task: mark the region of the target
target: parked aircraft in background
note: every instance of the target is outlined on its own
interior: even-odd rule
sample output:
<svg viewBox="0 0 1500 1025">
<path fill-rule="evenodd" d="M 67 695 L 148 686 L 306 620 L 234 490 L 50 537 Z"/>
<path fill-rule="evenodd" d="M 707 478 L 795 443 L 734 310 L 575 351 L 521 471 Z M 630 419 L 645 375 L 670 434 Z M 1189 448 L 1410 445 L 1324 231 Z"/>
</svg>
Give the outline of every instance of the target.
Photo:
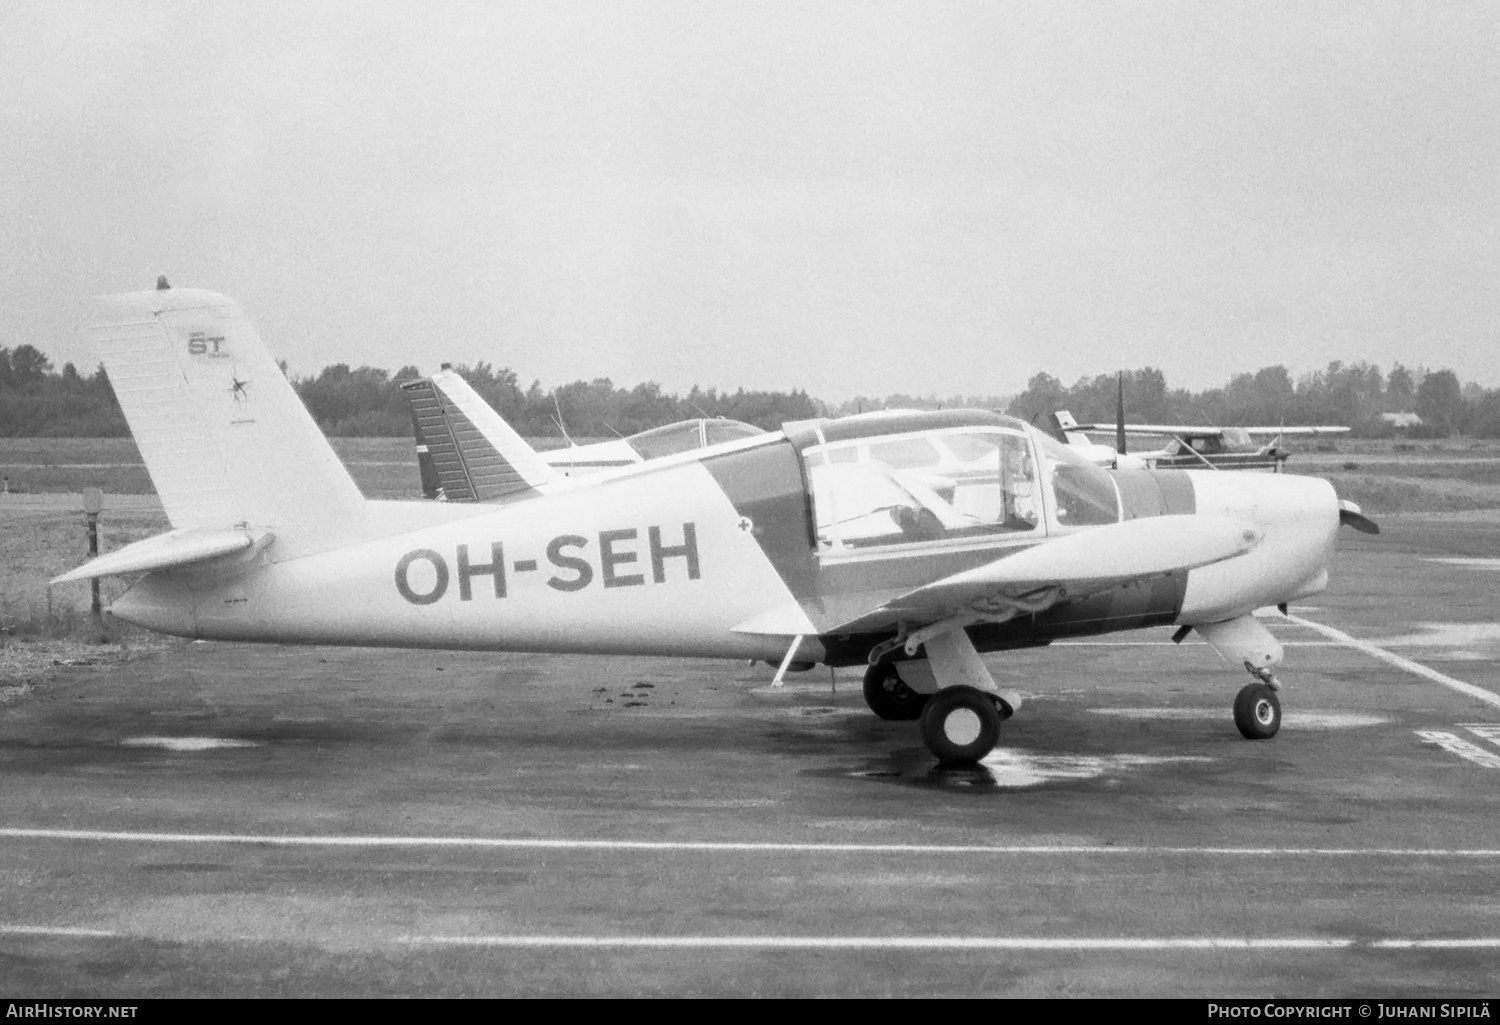
<svg viewBox="0 0 1500 1025">
<path fill-rule="evenodd" d="M 1177 641 L 1195 629 L 1230 662 L 1253 676 L 1234 700 L 1234 722 L 1247 738 L 1269 738 L 1280 728 L 1280 644 L 1252 613 L 1323 589 L 1340 522 L 1374 527 L 1325 480 L 1292 476 L 1104 470 L 1020 420 L 980 410 L 885 414 L 787 424 L 784 429 L 566 481 L 513 483 L 495 504 L 365 500 L 237 305 L 211 291 L 161 290 L 115 297 L 115 320 L 94 330 L 93 339 L 171 524 L 171 531 L 106 554 L 55 581 L 139 575 L 110 611 L 127 622 L 186 637 L 243 641 L 489 650 L 677 655 L 764 659 L 778 663 L 776 684 L 793 664 L 867 665 L 864 696 L 877 716 L 917 720 L 925 744 L 942 763 L 971 764 L 990 752 L 1021 694 L 999 686 L 978 652 L 1044 645 L 1061 638 L 1175 624 Z"/>
<path fill-rule="evenodd" d="M 764 433 L 760 427 L 724 418 L 706 418 L 680 421 L 618 439 L 586 445 L 575 445 L 539 453 L 507 424 L 461 376 L 446 366 L 435 375 L 400 385 L 410 404 L 424 496 L 452 501 L 487 501 L 501 498 L 520 487 L 543 485 L 560 477 L 597 472 Z"/>
<path fill-rule="evenodd" d="M 1286 437 L 1328 436 L 1349 433 L 1349 426 L 1215 427 L 1130 424 L 1125 422 L 1123 376 L 1118 382 L 1116 423 L 1078 424 L 1068 411 L 1060 410 L 1050 415 L 1053 436 L 1073 447 L 1079 454 L 1102 466 L 1118 469 L 1260 469 L 1279 473 L 1290 454 L 1281 444 Z M 1162 447 L 1129 453 L 1128 438 L 1146 436 L 1167 441 Z M 1113 432 L 1114 446 L 1093 441 L 1091 434 Z"/>
<path fill-rule="evenodd" d="M 1094 440 L 1088 435 L 1117 429 L 1108 423 L 1076 423 L 1068 410 L 1059 410 L 1053 417 L 1053 434 L 1080 450 L 1080 454 L 1102 466 L 1128 470 L 1268 470 L 1279 474 L 1291 453 L 1280 444 L 1286 438 L 1302 438 L 1349 433 L 1349 428 L 1196 428 L 1187 425 L 1175 428 L 1157 423 L 1126 423 L 1124 432 L 1130 437 L 1166 438 L 1168 443 L 1154 449 L 1123 452 Z M 1270 436 L 1272 441 L 1258 441 Z"/>
</svg>

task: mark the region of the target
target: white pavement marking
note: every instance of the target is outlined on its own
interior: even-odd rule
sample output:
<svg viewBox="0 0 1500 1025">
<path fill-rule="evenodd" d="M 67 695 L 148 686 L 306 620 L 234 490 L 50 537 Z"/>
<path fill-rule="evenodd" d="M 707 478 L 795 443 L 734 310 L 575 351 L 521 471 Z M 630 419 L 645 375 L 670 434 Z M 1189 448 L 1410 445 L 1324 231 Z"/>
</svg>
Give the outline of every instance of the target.
<svg viewBox="0 0 1500 1025">
<path fill-rule="evenodd" d="M 142 736 L 124 739 L 120 742 L 122 746 L 133 747 L 152 747 L 181 752 L 194 752 L 230 748 L 247 748 L 257 746 L 254 742 L 230 738 Z"/>
<path fill-rule="evenodd" d="M 115 938 L 121 935 L 115 931 L 77 927 L 55 926 L 33 926 L 0 924 L 0 935 L 47 936 L 57 936 L 95 938 Z"/>
<path fill-rule="evenodd" d="M 1466 729 L 1470 732 L 1500 747 L 1500 724 L 1494 723 L 1462 723 L 1458 725 Z"/>
<path fill-rule="evenodd" d="M 1430 558 L 1425 561 L 1464 567 L 1477 570 L 1500 571 L 1500 559 L 1494 558 Z"/>
<path fill-rule="evenodd" d="M 1468 645 L 1479 646 L 1500 642 L 1500 622 L 1467 622 L 1459 623 L 1437 622 L 1418 623 L 1419 631 L 1396 636 L 1381 638 L 1370 643 L 1393 647 L 1437 647 L 1453 649 Z"/>
<path fill-rule="evenodd" d="M 523 935 L 406 935 L 393 937 L 387 942 L 405 947 L 667 949 L 935 950 L 943 951 L 986 950 L 1017 951 L 1288 951 L 1372 949 L 1401 950 L 1464 949 L 1500 949 L 1500 937 L 1359 939 L 1350 937 L 1070 937 L 934 936 L 733 936 Z M 106 939 L 172 939 L 152 935 L 76 927 L 0 924 L 0 936 L 63 937 Z M 239 942 L 277 942 L 278 936 L 234 936 Z"/>
<path fill-rule="evenodd" d="M 1278 857 L 1283 856 L 1326 857 L 1373 856 L 1476 858 L 1500 858 L 1500 848 L 1161 847 L 1102 844 L 1054 845 L 886 844 L 616 840 L 606 839 L 380 836 L 331 836 L 264 834 L 200 834 L 0 827 L 0 839 L 72 840 L 178 844 L 233 844 L 296 847 L 367 847 L 629 850 L 704 852 L 857 854 L 878 853 L 916 854 L 1222 856 Z"/>
<path fill-rule="evenodd" d="M 1091 646 L 1109 647 L 1138 646 L 1167 647 L 1173 645 L 1167 636 L 1158 641 L 1126 641 L 1114 640 L 1080 641 L 1079 640 L 1054 642 L 1050 647 Z M 1344 646 L 1340 641 L 1281 641 L 1282 646 L 1289 648 L 1297 647 L 1318 648 Z M 1204 641 L 1192 639 L 1183 641 L 1178 647 L 1208 646 Z"/>
<path fill-rule="evenodd" d="M 1283 729 L 1331 730 L 1381 725 L 1392 721 L 1386 716 L 1349 712 L 1302 710 L 1287 710 L 1284 714 Z M 1226 718 L 1221 710 L 1208 708 L 1178 707 L 1101 707 L 1088 709 L 1091 713 L 1135 720 L 1164 720 L 1187 721 L 1204 720 L 1219 721 Z"/>
<path fill-rule="evenodd" d="M 1385 650 L 1372 643 L 1361 640 L 1334 628 L 1295 616 L 1287 616 L 1289 620 L 1317 631 L 1347 646 L 1363 652 L 1375 658 L 1414 674 L 1436 682 L 1500 709 L 1500 695 L 1485 689 L 1444 674 L 1412 660 Z"/>
<path fill-rule="evenodd" d="M 1436 745 L 1465 759 L 1485 767 L 1500 769 L 1500 755 L 1472 743 L 1450 732 L 1427 730 L 1415 730 L 1418 737 L 1427 743 Z"/>
<path fill-rule="evenodd" d="M 1078 937 L 1074 938 L 957 936 L 603 936 L 494 935 L 490 936 L 404 936 L 398 941 L 417 946 L 596 948 L 662 949 L 667 948 L 772 949 L 1078 951 L 1255 951 L 1377 949 L 1500 949 L 1500 937 L 1441 939 L 1400 938 L 1371 941 L 1347 937 Z"/>
</svg>

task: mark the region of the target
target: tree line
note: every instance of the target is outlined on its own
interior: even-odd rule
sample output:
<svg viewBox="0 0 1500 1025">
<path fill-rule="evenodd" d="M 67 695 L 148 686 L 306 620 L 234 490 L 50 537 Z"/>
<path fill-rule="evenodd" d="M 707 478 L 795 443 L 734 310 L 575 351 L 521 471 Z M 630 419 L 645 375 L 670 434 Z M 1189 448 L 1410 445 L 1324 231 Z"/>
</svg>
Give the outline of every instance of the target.
<svg viewBox="0 0 1500 1025">
<path fill-rule="evenodd" d="M 1197 392 L 1169 388 L 1163 372 L 1154 368 L 1081 378 L 1069 388 L 1047 373 L 1034 374 L 1024 391 L 1011 400 L 1008 412 L 1038 423 L 1053 410 L 1068 409 L 1079 423 L 1115 421 L 1118 389 L 1122 383 L 1127 422 L 1231 426 L 1291 424 L 1349 426 L 1353 436 L 1437 438 L 1459 435 L 1483 438 L 1500 438 L 1500 388 L 1486 389 L 1474 383 L 1462 384 L 1452 370 L 1411 369 L 1397 363 L 1388 373 L 1369 363 L 1333 361 L 1324 369 L 1293 377 L 1284 365 L 1233 375 L 1225 386 Z M 1421 424 L 1401 428 L 1384 414 L 1417 413 Z"/>
<path fill-rule="evenodd" d="M 654 381 L 621 388 L 608 379 L 580 380 L 545 390 L 538 380 L 523 389 L 516 371 L 483 362 L 452 368 L 524 436 L 622 437 L 672 421 L 702 416 L 723 416 L 773 430 L 786 421 L 891 408 L 978 407 L 1000 409 L 1040 424 L 1055 410 L 1067 409 L 1081 422 L 1114 420 L 1117 378 L 1113 373 L 1081 378 L 1069 387 L 1048 373 L 1036 373 L 1018 396 L 919 397 L 901 394 L 828 405 L 799 390 L 785 392 L 693 388 L 685 395 L 667 393 Z M 1423 424 L 1400 430 L 1412 437 L 1500 437 L 1500 390 L 1460 383 L 1453 371 L 1393 366 L 1388 373 L 1369 363 L 1334 361 L 1322 370 L 1293 377 L 1284 365 L 1235 375 L 1222 387 L 1197 392 L 1170 388 L 1161 370 L 1151 367 L 1122 373 L 1127 419 L 1139 422 L 1223 425 L 1325 424 L 1350 426 L 1357 437 L 1390 436 L 1398 432 L 1381 414 L 1417 412 Z M 130 433 L 102 367 L 84 377 L 71 362 L 58 369 L 35 346 L 0 347 L 0 436 L 116 437 Z M 395 371 L 340 363 L 291 382 L 322 429 L 332 436 L 403 436 L 411 434 L 411 420 L 400 383 L 421 376 L 412 365 Z"/>
</svg>

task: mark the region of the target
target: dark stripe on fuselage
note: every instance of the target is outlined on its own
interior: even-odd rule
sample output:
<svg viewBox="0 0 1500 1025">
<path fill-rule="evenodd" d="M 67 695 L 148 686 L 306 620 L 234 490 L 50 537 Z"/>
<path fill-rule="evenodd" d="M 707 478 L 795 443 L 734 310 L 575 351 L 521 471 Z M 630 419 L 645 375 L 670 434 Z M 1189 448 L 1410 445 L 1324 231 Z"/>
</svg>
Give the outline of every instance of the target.
<svg viewBox="0 0 1500 1025">
<path fill-rule="evenodd" d="M 1191 477 L 1183 473 L 1170 471 L 1127 470 L 1112 472 L 1120 489 L 1125 520 L 1167 515 L 1189 515 L 1196 512 L 1196 500 Z"/>
<path fill-rule="evenodd" d="M 784 441 L 706 458 L 702 461 L 743 519 L 741 524 L 749 531 L 798 602 L 820 605 L 816 560 L 814 554 L 808 493 L 804 483 L 800 457 L 789 441 Z"/>
<path fill-rule="evenodd" d="M 1167 514 L 1176 515 L 1190 515 L 1196 513 L 1196 498 L 1191 474 L 1179 471 L 1152 472 L 1161 490 Z"/>
</svg>

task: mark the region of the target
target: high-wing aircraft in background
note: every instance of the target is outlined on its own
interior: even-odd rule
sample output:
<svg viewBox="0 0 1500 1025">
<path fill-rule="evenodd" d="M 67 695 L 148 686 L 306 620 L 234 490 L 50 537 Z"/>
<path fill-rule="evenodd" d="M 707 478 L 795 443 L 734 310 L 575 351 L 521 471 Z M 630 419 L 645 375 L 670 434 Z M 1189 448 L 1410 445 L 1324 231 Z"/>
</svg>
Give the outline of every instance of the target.
<svg viewBox="0 0 1500 1025">
<path fill-rule="evenodd" d="M 1136 437 L 1147 436 L 1168 441 L 1165 445 L 1154 449 L 1123 453 L 1129 460 L 1154 469 L 1267 469 L 1279 473 L 1291 453 L 1281 445 L 1284 438 L 1346 434 L 1351 428 L 1339 426 L 1217 427 L 1126 424 L 1125 435 Z M 1081 436 L 1091 449 L 1104 449 L 1113 456 L 1116 450 L 1092 441 L 1090 432 L 1116 431 L 1116 426 L 1107 424 L 1069 424 L 1072 418 L 1065 410 L 1055 414 L 1058 432 Z"/>
<path fill-rule="evenodd" d="M 1052 436 L 1072 446 L 1076 452 L 1096 464 L 1113 469 L 1257 469 L 1280 472 L 1290 453 L 1281 444 L 1286 437 L 1328 436 L 1349 433 L 1349 426 L 1216 427 L 1128 424 L 1125 419 L 1123 374 L 1118 380 L 1116 423 L 1078 424 L 1069 411 L 1059 410 L 1050 415 Z M 1155 449 L 1129 452 L 1128 437 L 1148 436 L 1166 443 Z M 1093 441 L 1091 434 L 1114 433 L 1114 446 Z"/>
<path fill-rule="evenodd" d="M 424 497 L 456 501 L 486 501 L 499 499 L 515 490 L 550 483 L 560 478 L 633 465 L 652 459 L 766 433 L 759 427 L 725 418 L 703 418 L 677 422 L 609 441 L 537 452 L 457 373 L 446 365 L 432 377 L 404 382 L 401 386 L 411 410 Z"/>
<path fill-rule="evenodd" d="M 587 476 L 513 488 L 496 504 L 365 500 L 237 305 L 210 291 L 160 290 L 115 297 L 113 320 L 92 336 L 171 524 L 170 531 L 101 556 L 57 582 L 109 575 L 139 576 L 110 610 L 125 621 L 184 637 L 245 641 L 513 651 L 649 654 L 763 659 L 779 664 L 775 683 L 792 664 L 866 665 L 865 698 L 886 719 L 917 719 L 924 743 L 942 763 L 972 763 L 989 753 L 1021 695 L 998 685 L 978 652 L 1044 645 L 1061 638 L 1172 624 L 1178 641 L 1193 629 L 1251 679 L 1235 697 L 1233 719 L 1246 738 L 1268 738 L 1280 728 L 1279 644 L 1252 612 L 1324 589 L 1340 523 L 1374 527 L 1326 481 L 1300 476 L 1103 470 L 1020 420 L 979 410 L 886 414 L 788 424 L 782 430 Z"/>
</svg>

